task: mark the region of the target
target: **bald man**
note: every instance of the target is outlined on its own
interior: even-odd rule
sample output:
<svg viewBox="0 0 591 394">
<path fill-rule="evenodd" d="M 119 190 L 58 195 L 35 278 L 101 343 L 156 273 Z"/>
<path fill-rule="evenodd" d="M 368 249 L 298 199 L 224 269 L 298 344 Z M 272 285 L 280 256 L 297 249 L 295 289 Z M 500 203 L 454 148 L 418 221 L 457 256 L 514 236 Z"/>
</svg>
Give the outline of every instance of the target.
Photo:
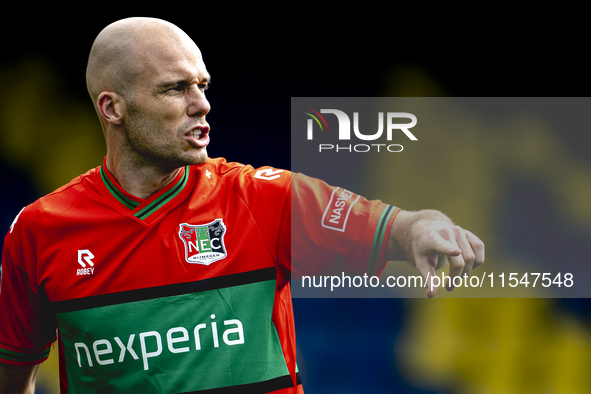
<svg viewBox="0 0 591 394">
<path fill-rule="evenodd" d="M 338 253 L 351 271 L 380 275 L 388 260 L 408 260 L 425 279 L 434 275 L 440 256 L 448 256 L 451 277 L 467 275 L 484 261 L 484 245 L 478 238 L 437 211 L 408 212 L 340 190 L 343 207 L 349 211 L 347 227 L 337 230 L 318 225 L 335 189 L 318 180 L 267 167 L 259 169 L 206 156 L 211 132 L 205 117 L 211 108 L 205 96 L 210 79 L 198 47 L 181 29 L 165 21 L 148 18 L 128 18 L 109 25 L 96 37 L 88 60 L 87 85 L 104 133 L 107 151 L 103 164 L 23 209 L 15 219 L 4 242 L 0 299 L 0 393 L 33 393 L 38 365 L 46 359 L 56 338 L 60 354 L 61 392 L 107 393 L 251 392 L 302 393 L 295 353 L 295 335 L 289 283 L 292 274 L 308 274 L 322 267 L 313 257 L 322 256 L 329 262 Z M 437 294 L 436 285 L 427 290 L 429 298 Z"/>
<path fill-rule="evenodd" d="M 117 22 L 104 29 L 96 39 L 90 53 L 87 70 L 87 87 L 98 113 L 107 144 L 107 167 L 125 190 L 136 197 L 146 198 L 170 182 L 182 166 L 203 163 L 207 158 L 206 148 L 209 142 L 209 126 L 204 118 L 211 108 L 204 94 L 210 79 L 199 50 L 193 41 L 182 31 L 168 22 L 142 18 L 133 18 Z"/>
</svg>

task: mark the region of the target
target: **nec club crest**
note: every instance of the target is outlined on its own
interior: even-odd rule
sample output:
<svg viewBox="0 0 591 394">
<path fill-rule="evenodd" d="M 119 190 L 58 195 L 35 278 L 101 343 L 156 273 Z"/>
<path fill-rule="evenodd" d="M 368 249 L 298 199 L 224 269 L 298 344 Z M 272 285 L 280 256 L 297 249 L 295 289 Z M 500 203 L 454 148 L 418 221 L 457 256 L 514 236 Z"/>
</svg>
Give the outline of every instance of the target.
<svg viewBox="0 0 591 394">
<path fill-rule="evenodd" d="M 222 219 L 217 219 L 212 222 L 205 224 L 195 225 L 184 223 L 179 225 L 179 237 L 184 244 L 185 258 L 188 263 L 196 264 L 209 265 L 214 262 L 225 258 L 227 255 L 223 239 L 226 231 L 226 227 Z"/>
</svg>

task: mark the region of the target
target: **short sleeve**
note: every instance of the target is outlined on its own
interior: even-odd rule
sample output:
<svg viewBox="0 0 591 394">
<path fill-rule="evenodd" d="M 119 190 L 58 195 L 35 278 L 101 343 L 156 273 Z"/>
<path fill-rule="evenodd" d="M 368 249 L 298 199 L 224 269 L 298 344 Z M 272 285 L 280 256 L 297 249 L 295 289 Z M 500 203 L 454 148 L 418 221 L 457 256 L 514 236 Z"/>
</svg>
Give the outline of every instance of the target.
<svg viewBox="0 0 591 394">
<path fill-rule="evenodd" d="M 0 362 L 16 365 L 28 365 L 40 363 L 47 359 L 52 344 L 56 338 L 56 322 L 48 304 L 47 299 L 35 281 L 36 269 L 36 248 L 34 226 L 30 226 L 30 221 L 35 219 L 34 208 L 27 207 L 18 216 L 5 237 L 2 256 L 0 286 L 0 319 L 1 323 L 0 338 Z"/>
<path fill-rule="evenodd" d="M 333 267 L 336 260 L 340 260 L 346 272 L 355 275 L 364 273 L 377 276 L 381 275 L 387 262 L 384 256 L 391 224 L 400 209 L 377 200 L 369 201 L 363 197 L 345 189 L 331 186 L 323 181 L 301 174 L 265 167 L 256 169 L 245 165 L 237 179 L 237 187 L 252 212 L 282 275 L 288 279 L 325 272 Z"/>
<path fill-rule="evenodd" d="M 312 275 L 324 272 L 339 260 L 346 273 L 356 275 L 365 273 L 377 276 L 381 275 L 387 262 L 384 258 L 390 227 L 399 209 L 376 200 L 370 201 L 359 195 L 343 188 L 330 186 L 323 181 L 297 173 L 292 175 L 291 197 L 291 270 L 294 278 L 306 275 Z"/>
</svg>

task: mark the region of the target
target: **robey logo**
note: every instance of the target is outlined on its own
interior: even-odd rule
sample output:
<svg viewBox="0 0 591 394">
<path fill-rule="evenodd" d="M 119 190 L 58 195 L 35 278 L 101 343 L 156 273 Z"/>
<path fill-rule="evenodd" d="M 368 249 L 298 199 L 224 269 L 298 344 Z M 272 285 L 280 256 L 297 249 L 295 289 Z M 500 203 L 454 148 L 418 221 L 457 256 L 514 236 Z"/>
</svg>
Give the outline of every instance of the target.
<svg viewBox="0 0 591 394">
<path fill-rule="evenodd" d="M 338 122 L 338 137 L 339 141 L 349 141 L 352 137 L 351 129 L 353 129 L 353 133 L 356 138 L 363 141 L 375 141 L 381 138 L 385 128 L 387 141 L 392 141 L 393 137 L 395 131 L 400 131 L 412 141 L 418 141 L 417 137 L 409 130 L 417 124 L 417 119 L 415 115 L 405 112 L 396 112 L 378 113 L 378 129 L 375 133 L 365 134 L 360 131 L 359 122 L 359 112 L 353 112 L 353 127 L 351 127 L 351 121 L 349 116 L 343 111 L 336 109 L 320 109 L 320 112 L 308 107 L 303 107 L 307 110 L 303 112 L 311 118 L 307 120 L 307 140 L 314 140 L 314 124 L 316 123 L 321 131 L 328 130 L 328 125 L 325 118 L 321 114 L 331 114 L 335 115 Z M 323 143 L 319 145 L 319 152 L 331 151 L 340 152 L 359 152 L 359 153 L 372 151 L 381 152 L 402 152 L 403 146 L 398 144 L 372 143 L 341 145 Z M 408 119 L 411 123 L 399 123 L 399 119 Z"/>
<path fill-rule="evenodd" d="M 78 263 L 82 268 L 77 270 L 77 275 L 94 275 L 94 263 L 92 259 L 94 259 L 94 254 L 87 249 L 82 250 L 78 250 Z"/>
</svg>

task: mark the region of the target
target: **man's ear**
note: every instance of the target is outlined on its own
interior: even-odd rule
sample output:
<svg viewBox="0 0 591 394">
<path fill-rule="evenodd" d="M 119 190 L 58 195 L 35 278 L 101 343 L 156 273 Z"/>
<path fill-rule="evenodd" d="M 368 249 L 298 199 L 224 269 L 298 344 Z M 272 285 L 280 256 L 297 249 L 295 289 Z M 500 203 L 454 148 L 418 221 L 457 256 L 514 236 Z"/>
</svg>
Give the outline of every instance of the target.
<svg viewBox="0 0 591 394">
<path fill-rule="evenodd" d="M 103 119 L 107 122 L 114 125 L 119 125 L 122 123 L 123 107 L 123 98 L 114 92 L 103 91 L 98 97 L 97 102 L 98 111 Z"/>
</svg>

